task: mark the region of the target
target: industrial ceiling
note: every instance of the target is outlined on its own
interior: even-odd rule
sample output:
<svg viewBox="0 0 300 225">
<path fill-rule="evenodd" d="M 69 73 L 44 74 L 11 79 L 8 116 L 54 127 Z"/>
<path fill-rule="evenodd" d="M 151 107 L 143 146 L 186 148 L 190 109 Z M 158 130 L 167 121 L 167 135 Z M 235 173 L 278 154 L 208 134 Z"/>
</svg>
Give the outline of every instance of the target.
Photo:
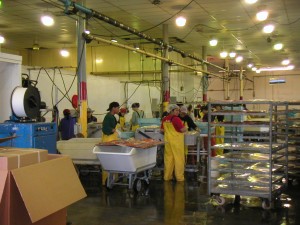
<svg viewBox="0 0 300 225">
<path fill-rule="evenodd" d="M 201 55 L 202 46 L 207 46 L 208 61 L 220 63 L 219 53 L 223 49 L 228 51 L 233 50 L 244 57 L 244 63 L 251 61 L 261 66 L 279 66 L 283 58 L 289 58 L 295 66 L 299 68 L 298 60 L 300 56 L 300 46 L 298 42 L 300 38 L 300 0 L 259 0 L 254 4 L 246 4 L 244 0 L 139 0 L 86 0 L 76 2 L 103 14 L 137 30 L 142 31 L 154 38 L 162 38 L 162 24 L 168 24 L 170 40 L 170 44 L 188 53 Z M 0 35 L 4 36 L 6 40 L 2 47 L 16 50 L 27 49 L 31 50 L 33 45 L 38 44 L 42 48 L 76 47 L 76 15 L 64 15 L 64 5 L 61 1 L 49 0 L 3 0 L 0 9 Z M 90 18 L 87 25 L 91 33 L 108 39 L 115 38 L 121 43 L 130 45 L 137 44 L 146 46 L 148 42 L 136 36 L 102 21 Z M 45 12 L 49 12 L 54 16 L 55 22 L 54 26 L 46 27 L 41 24 L 40 18 Z M 263 22 L 256 21 L 255 15 L 262 6 L 269 11 L 269 18 Z M 272 34 L 263 34 L 262 29 L 267 22 L 276 26 Z M 184 27 L 175 26 L 175 20 L 178 15 L 186 17 L 187 21 Z M 279 41 L 284 44 L 284 49 L 277 51 L 273 50 L 272 45 Z M 209 40 L 213 37 L 218 39 L 218 45 L 214 47 L 209 46 Z"/>
</svg>

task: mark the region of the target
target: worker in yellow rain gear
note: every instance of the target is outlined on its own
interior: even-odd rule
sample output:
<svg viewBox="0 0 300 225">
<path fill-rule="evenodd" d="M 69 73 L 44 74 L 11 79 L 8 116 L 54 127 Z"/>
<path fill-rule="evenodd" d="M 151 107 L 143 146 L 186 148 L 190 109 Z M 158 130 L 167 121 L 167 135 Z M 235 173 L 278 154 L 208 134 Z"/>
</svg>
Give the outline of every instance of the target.
<svg viewBox="0 0 300 225">
<path fill-rule="evenodd" d="M 169 105 L 169 115 L 165 117 L 162 122 L 161 129 L 164 134 L 165 147 L 164 156 L 164 162 L 165 166 L 164 171 L 164 181 L 168 181 L 173 179 L 173 172 L 175 172 L 175 177 L 177 181 L 184 181 L 184 169 L 185 165 L 184 146 L 184 134 L 187 130 L 178 116 L 179 114 L 179 107 L 176 105 Z"/>
<path fill-rule="evenodd" d="M 223 126 L 218 126 L 220 125 L 216 126 L 215 130 L 216 132 L 216 136 L 224 136 L 225 131 L 225 127 Z M 224 115 L 217 115 L 215 119 L 215 122 L 223 122 L 224 120 Z M 216 140 L 216 144 L 224 144 L 224 137 L 217 137 Z M 219 155 L 223 155 L 223 149 L 219 148 L 221 149 L 216 149 L 216 154 Z M 216 105 L 215 107 L 215 111 L 220 111 L 222 110 L 222 106 L 220 105 Z"/>
<path fill-rule="evenodd" d="M 131 125 L 132 126 L 131 129 L 132 131 L 136 131 L 139 127 L 139 123 L 138 119 L 143 118 L 145 118 L 145 115 L 144 111 L 139 109 L 140 105 L 139 103 L 133 103 L 132 106 L 133 114 L 132 112 Z"/>
<path fill-rule="evenodd" d="M 109 111 L 104 118 L 103 122 L 102 131 L 102 142 L 107 142 L 115 140 L 119 139 L 118 138 L 118 134 L 116 130 L 117 122 L 117 121 L 114 115 L 118 113 L 119 113 L 119 106 L 120 106 L 118 102 L 111 102 L 107 111 Z M 108 174 L 106 171 L 102 170 L 102 185 L 105 185 L 105 182 L 108 176 Z"/>
<path fill-rule="evenodd" d="M 121 108 L 119 113 L 118 114 L 119 116 L 117 128 L 121 130 L 122 131 L 126 131 L 126 123 L 125 114 L 127 113 L 127 109 L 125 108 Z"/>
</svg>

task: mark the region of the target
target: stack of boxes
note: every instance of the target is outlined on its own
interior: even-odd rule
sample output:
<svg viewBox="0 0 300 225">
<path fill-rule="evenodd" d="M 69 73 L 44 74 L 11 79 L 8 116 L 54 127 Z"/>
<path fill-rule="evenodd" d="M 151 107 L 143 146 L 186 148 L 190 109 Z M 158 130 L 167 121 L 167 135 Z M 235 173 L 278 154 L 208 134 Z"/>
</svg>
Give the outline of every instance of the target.
<svg viewBox="0 0 300 225">
<path fill-rule="evenodd" d="M 32 149 L 4 148 L 0 148 L 0 225 L 66 225 L 66 207 L 75 202 L 85 197 L 86 194 L 78 178 L 76 171 L 70 158 L 66 156 L 56 155 L 50 155 L 46 150 Z"/>
</svg>

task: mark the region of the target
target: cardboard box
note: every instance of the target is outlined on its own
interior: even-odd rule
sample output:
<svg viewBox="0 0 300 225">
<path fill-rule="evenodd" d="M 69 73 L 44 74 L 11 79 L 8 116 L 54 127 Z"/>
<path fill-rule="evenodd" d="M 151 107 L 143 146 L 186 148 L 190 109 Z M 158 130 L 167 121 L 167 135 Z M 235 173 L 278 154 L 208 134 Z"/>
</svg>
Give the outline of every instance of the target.
<svg viewBox="0 0 300 225">
<path fill-rule="evenodd" d="M 66 207 L 71 204 L 85 197 L 85 192 L 80 182 L 72 162 L 70 158 L 66 156 L 56 155 L 48 155 L 46 159 L 42 162 L 33 164 L 18 168 L 4 170 L 0 170 L 0 225 L 66 225 Z M 4 161 L 3 157 L 6 158 L 7 168 L 12 168 L 9 162 L 16 163 L 11 161 L 12 153 L 6 157 L 0 156 L 0 160 Z M 17 165 L 24 165 L 21 161 L 26 158 L 21 154 L 17 157 L 20 161 Z"/>
</svg>

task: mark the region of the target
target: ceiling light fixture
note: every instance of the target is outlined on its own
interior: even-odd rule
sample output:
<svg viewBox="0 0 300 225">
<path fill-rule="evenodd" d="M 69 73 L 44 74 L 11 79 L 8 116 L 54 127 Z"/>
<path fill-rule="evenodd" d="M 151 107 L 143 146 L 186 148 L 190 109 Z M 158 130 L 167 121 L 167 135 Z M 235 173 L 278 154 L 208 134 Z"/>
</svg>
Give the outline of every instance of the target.
<svg viewBox="0 0 300 225">
<path fill-rule="evenodd" d="M 273 49 L 276 50 L 281 50 L 283 48 L 283 44 L 281 42 L 277 42 L 279 43 L 274 44 Z"/>
<path fill-rule="evenodd" d="M 273 32 L 275 28 L 276 27 L 272 24 L 268 24 L 263 27 L 263 32 L 268 34 Z"/>
<path fill-rule="evenodd" d="M 235 51 L 231 51 L 229 54 L 230 59 L 231 58 L 235 58 L 236 56 L 236 52 Z"/>
<path fill-rule="evenodd" d="M 244 1 L 248 4 L 253 4 L 257 2 L 257 0 L 246 0 Z"/>
<path fill-rule="evenodd" d="M 226 58 L 228 56 L 228 52 L 224 50 L 221 52 L 220 53 L 220 57 L 222 58 Z"/>
<path fill-rule="evenodd" d="M 53 17 L 48 13 L 50 12 L 45 13 L 45 14 L 41 16 L 41 22 L 44 23 L 42 24 L 46 26 L 50 26 L 54 25 L 54 21 Z"/>
<path fill-rule="evenodd" d="M 281 64 L 286 66 L 290 64 L 290 60 L 288 59 L 284 59 L 281 63 Z"/>
<path fill-rule="evenodd" d="M 134 44 L 134 48 L 138 50 L 140 49 L 138 44 Z"/>
<path fill-rule="evenodd" d="M 178 17 L 176 19 L 176 25 L 180 27 L 181 27 L 185 26 L 186 22 L 186 18 L 182 16 Z"/>
<path fill-rule="evenodd" d="M 40 48 L 39 44 L 38 43 L 34 43 L 32 47 L 32 50 L 38 51 Z"/>
<path fill-rule="evenodd" d="M 63 49 L 62 48 L 60 52 L 61 56 L 65 57 L 69 57 L 70 54 L 69 51 L 64 48 Z"/>
<path fill-rule="evenodd" d="M 256 71 L 258 69 L 256 67 L 252 67 L 252 71 Z"/>
<path fill-rule="evenodd" d="M 89 34 L 90 34 L 90 31 L 89 30 L 85 30 L 84 33 Z"/>
<path fill-rule="evenodd" d="M 265 8 L 265 6 L 261 6 L 259 10 L 260 11 L 256 13 L 256 19 L 259 21 L 264 21 L 268 18 L 269 14 L 269 13 Z"/>
<path fill-rule="evenodd" d="M 251 68 L 255 65 L 252 63 L 248 63 L 247 67 L 250 68 Z"/>
<path fill-rule="evenodd" d="M 292 70 L 296 67 L 293 65 L 288 65 L 290 66 L 280 67 L 266 67 L 260 68 L 260 71 L 283 71 Z"/>
<path fill-rule="evenodd" d="M 235 60 L 238 64 L 239 63 L 243 61 L 243 56 L 237 56 Z"/>
<path fill-rule="evenodd" d="M 118 42 L 115 38 L 111 38 L 111 42 L 117 43 Z"/>
<path fill-rule="evenodd" d="M 98 64 L 103 63 L 103 59 L 99 58 L 100 59 L 96 59 L 96 63 Z"/>
<path fill-rule="evenodd" d="M 1 35 L 0 36 L 0 44 L 3 44 L 5 42 L 5 38 Z"/>
<path fill-rule="evenodd" d="M 218 44 L 218 40 L 214 38 L 209 41 L 210 46 L 216 46 Z"/>
<path fill-rule="evenodd" d="M 261 69 L 258 69 L 254 72 L 258 73 L 261 73 Z"/>
</svg>

